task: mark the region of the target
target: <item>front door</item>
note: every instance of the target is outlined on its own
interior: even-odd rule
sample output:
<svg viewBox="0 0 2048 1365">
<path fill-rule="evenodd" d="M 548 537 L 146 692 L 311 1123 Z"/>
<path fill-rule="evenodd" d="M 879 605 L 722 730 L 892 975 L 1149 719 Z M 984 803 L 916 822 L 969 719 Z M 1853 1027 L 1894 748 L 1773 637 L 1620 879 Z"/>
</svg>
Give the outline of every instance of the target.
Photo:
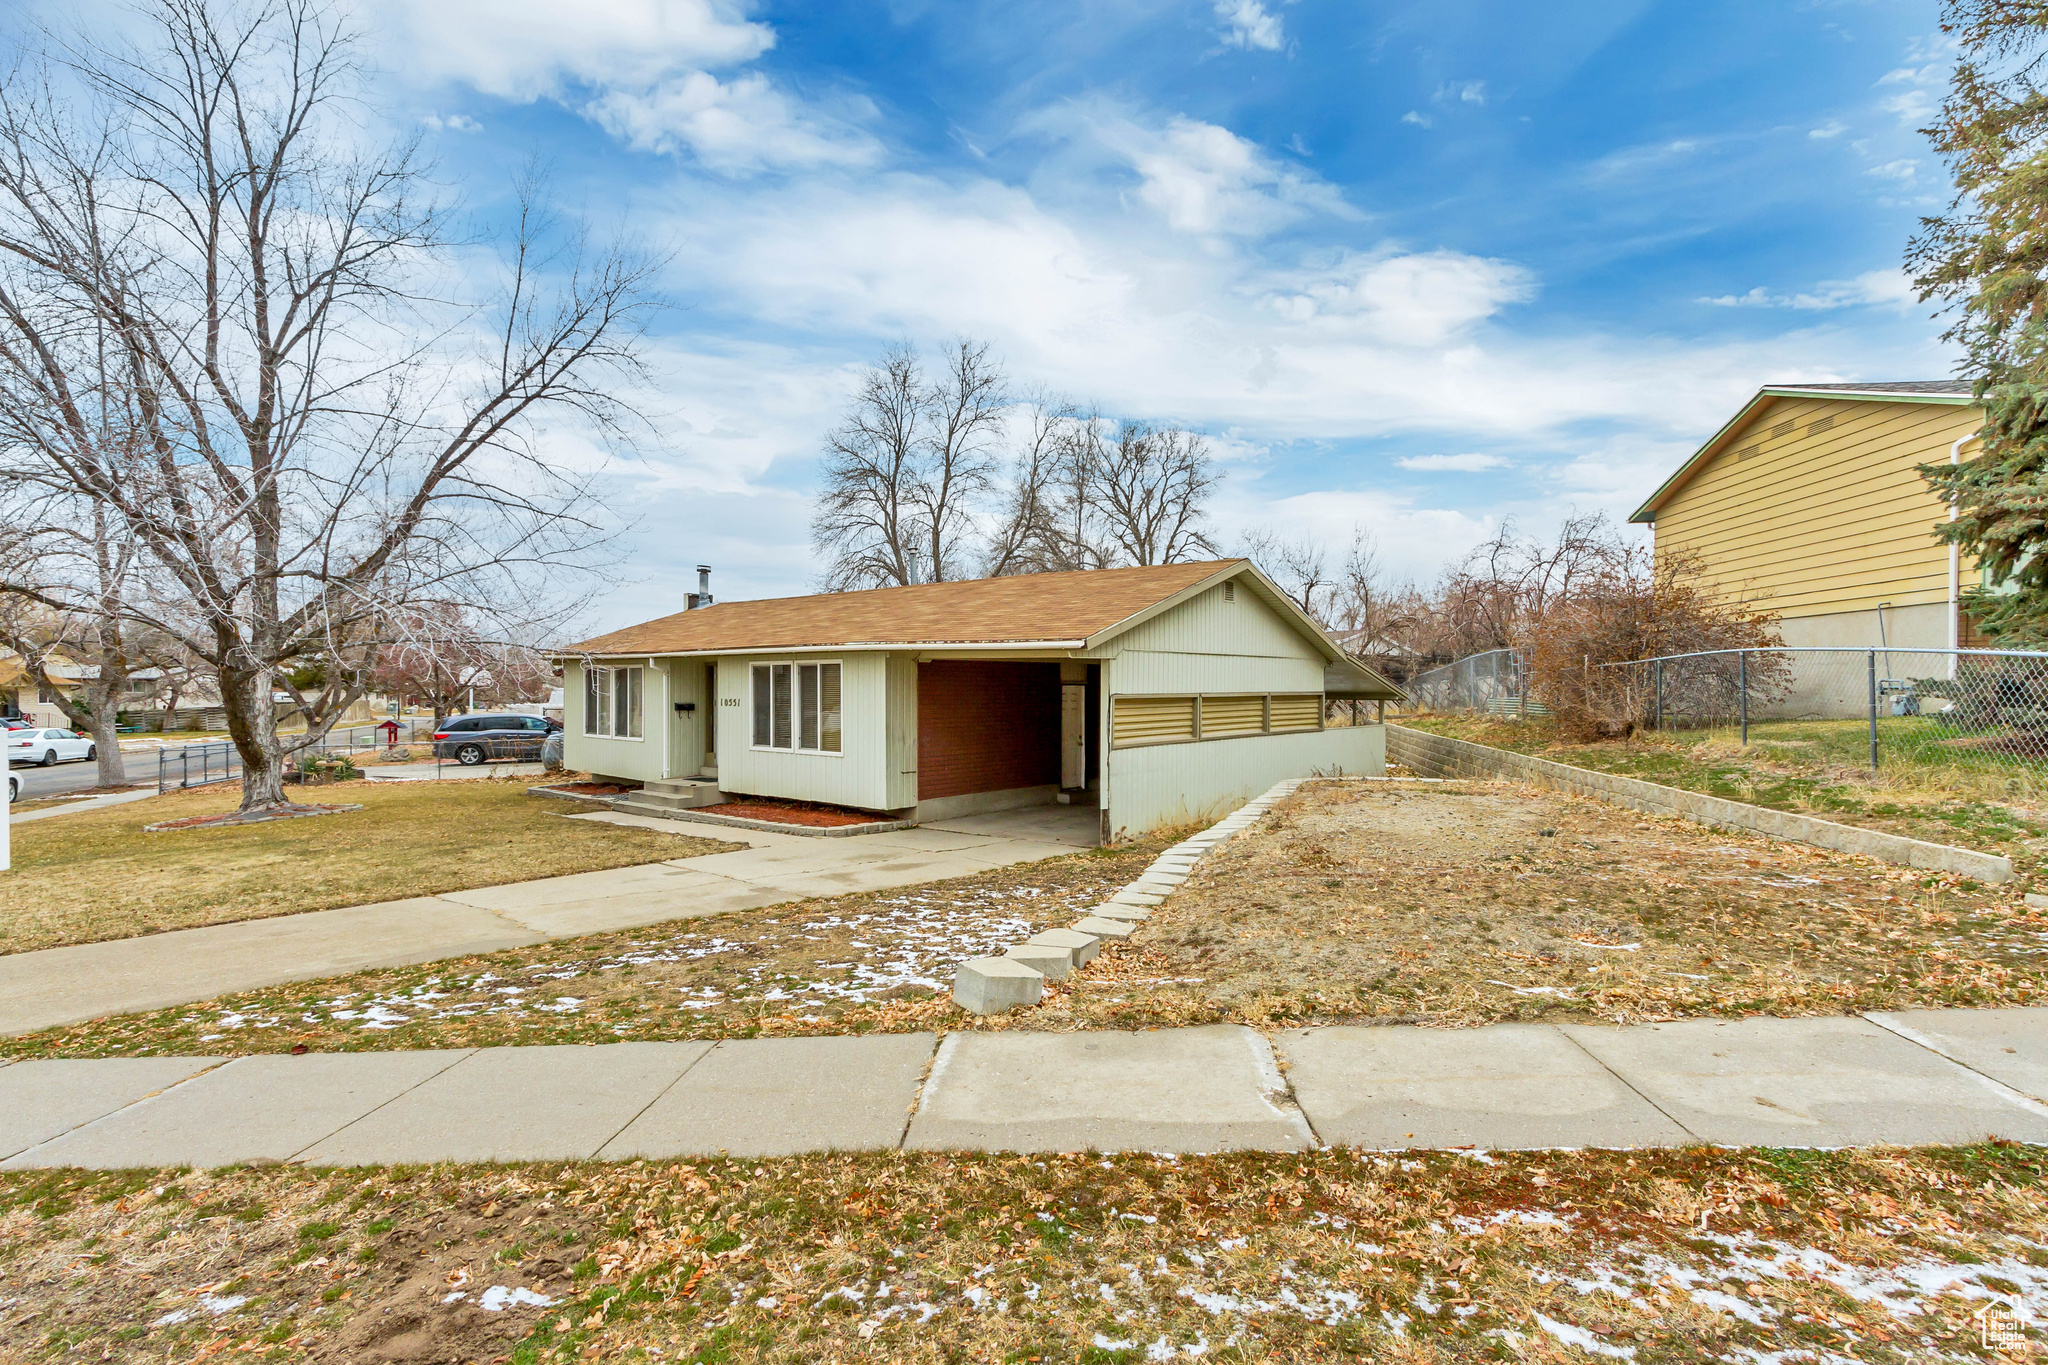
<svg viewBox="0 0 2048 1365">
<path fill-rule="evenodd" d="M 1078 790 L 1087 786 L 1087 685 L 1083 682 L 1062 683 L 1061 696 L 1060 729 L 1061 758 L 1060 763 L 1060 786 L 1067 790 Z"/>
<path fill-rule="evenodd" d="M 717 733 L 719 698 L 717 683 L 717 667 L 714 661 L 704 665 L 703 702 L 701 708 L 703 735 L 703 757 L 701 771 L 709 776 L 717 773 Z"/>
</svg>

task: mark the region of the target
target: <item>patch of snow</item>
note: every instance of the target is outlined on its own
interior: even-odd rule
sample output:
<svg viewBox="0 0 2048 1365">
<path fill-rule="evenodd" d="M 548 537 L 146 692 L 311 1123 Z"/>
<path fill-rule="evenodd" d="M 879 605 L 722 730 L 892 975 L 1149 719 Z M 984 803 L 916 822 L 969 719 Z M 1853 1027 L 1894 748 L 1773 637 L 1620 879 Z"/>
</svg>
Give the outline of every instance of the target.
<svg viewBox="0 0 2048 1365">
<path fill-rule="evenodd" d="M 493 1285 L 482 1291 L 478 1298 L 477 1307 L 485 1312 L 498 1312 L 512 1306 L 551 1307 L 558 1301 L 542 1295 L 528 1288 Z"/>
<path fill-rule="evenodd" d="M 1632 1360 L 1636 1354 L 1636 1348 L 1614 1346 L 1602 1340 L 1589 1330 L 1552 1319 L 1539 1312 L 1533 1315 L 1536 1322 L 1543 1330 L 1565 1344 L 1577 1347 L 1590 1353 L 1619 1359 Z"/>
</svg>

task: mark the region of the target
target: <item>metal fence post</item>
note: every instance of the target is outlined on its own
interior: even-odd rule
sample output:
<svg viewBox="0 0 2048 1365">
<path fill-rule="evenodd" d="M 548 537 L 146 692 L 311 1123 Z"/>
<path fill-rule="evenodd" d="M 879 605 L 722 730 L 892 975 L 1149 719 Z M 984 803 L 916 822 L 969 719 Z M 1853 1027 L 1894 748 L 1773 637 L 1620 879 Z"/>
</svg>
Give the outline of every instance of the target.
<svg viewBox="0 0 2048 1365">
<path fill-rule="evenodd" d="M 1874 771 L 1879 767 L 1878 701 L 1878 689 L 1875 650 L 1868 652 L 1869 741 L 1870 763 Z"/>
<path fill-rule="evenodd" d="M 1749 723 L 1747 685 L 1747 651 L 1738 651 L 1738 669 L 1740 698 L 1741 742 L 1746 748 L 1749 741 Z"/>
<path fill-rule="evenodd" d="M 1664 711 L 1664 661 L 1660 658 L 1655 665 L 1655 703 L 1653 715 L 1654 728 L 1659 731 L 1663 729 Z"/>
</svg>

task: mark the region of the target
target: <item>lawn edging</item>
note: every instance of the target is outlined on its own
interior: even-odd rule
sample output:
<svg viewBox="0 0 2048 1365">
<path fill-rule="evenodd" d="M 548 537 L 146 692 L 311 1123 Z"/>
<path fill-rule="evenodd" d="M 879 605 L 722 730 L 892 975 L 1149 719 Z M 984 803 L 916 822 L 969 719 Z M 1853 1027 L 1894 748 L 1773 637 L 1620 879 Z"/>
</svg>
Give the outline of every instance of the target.
<svg viewBox="0 0 2048 1365">
<path fill-rule="evenodd" d="M 1645 812 L 1678 815 L 1714 827 L 1759 833 L 1907 866 L 1955 873 L 1994 883 L 2011 880 L 2014 871 L 2008 858 L 1701 794 L 1638 779 L 1599 772 L 1389 723 L 1387 727 L 1388 758 L 1428 777 L 1477 778 L 1511 777 L 1608 801 Z"/>
</svg>

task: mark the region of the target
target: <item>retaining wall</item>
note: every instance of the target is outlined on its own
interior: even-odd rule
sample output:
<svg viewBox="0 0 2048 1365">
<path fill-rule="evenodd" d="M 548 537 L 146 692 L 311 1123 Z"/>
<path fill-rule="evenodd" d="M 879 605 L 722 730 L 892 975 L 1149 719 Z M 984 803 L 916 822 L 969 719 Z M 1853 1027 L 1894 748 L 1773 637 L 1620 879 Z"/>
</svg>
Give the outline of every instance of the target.
<svg viewBox="0 0 2048 1365">
<path fill-rule="evenodd" d="M 1386 725 L 1386 757 L 1425 777 L 1508 778 L 1597 798 L 1646 812 L 1678 815 L 1713 827 L 1759 833 L 1903 865 L 1966 875 L 1987 882 L 2004 882 L 2014 875 L 2007 858 L 1686 791 L 1633 778 L 1601 773 L 1395 725 Z"/>
</svg>

